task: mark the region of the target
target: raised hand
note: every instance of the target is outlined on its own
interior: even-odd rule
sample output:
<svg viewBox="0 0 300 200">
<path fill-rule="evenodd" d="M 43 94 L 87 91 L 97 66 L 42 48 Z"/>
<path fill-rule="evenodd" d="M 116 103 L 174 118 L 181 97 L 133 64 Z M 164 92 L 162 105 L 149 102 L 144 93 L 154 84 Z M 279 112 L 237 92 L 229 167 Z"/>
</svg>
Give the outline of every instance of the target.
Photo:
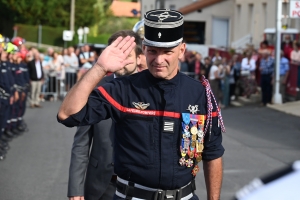
<svg viewBox="0 0 300 200">
<path fill-rule="evenodd" d="M 133 62 L 126 58 L 128 57 L 128 56 L 135 47 L 136 43 L 134 41 L 134 37 L 126 36 L 128 37 L 122 38 L 123 37 L 118 37 L 112 44 L 105 48 L 98 59 L 96 64 L 100 66 L 104 71 L 109 72 L 114 72 L 121 69 L 127 65 L 132 63 Z"/>
</svg>

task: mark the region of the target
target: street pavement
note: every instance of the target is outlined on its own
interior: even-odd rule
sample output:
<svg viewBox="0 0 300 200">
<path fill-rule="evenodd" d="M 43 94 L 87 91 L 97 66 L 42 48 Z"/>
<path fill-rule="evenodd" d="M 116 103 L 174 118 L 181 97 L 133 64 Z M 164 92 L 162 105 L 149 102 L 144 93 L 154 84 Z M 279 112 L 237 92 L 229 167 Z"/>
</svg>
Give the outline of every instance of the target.
<svg viewBox="0 0 300 200">
<path fill-rule="evenodd" d="M 29 127 L 30 131 L 15 139 L 10 144 L 11 147 L 5 160 L 0 162 L 0 200 L 14 200 L 18 199 L 29 200 L 39 200 L 66 199 L 67 192 L 68 172 L 71 148 L 75 129 L 66 127 L 56 122 L 56 115 L 60 102 L 45 102 L 42 109 L 28 109 L 26 114 L 25 119 Z M 222 112 L 227 132 L 223 136 L 223 144 L 226 150 L 224 156 L 224 175 L 221 199 L 228 200 L 232 199 L 236 191 L 248 183 L 256 177 L 262 176 L 287 165 L 295 160 L 300 160 L 300 128 L 299 117 L 291 115 L 266 107 L 251 106 L 226 108 Z M 196 180 L 197 188 L 196 192 L 200 200 L 206 199 L 205 185 L 202 171 L 198 173 Z"/>
</svg>

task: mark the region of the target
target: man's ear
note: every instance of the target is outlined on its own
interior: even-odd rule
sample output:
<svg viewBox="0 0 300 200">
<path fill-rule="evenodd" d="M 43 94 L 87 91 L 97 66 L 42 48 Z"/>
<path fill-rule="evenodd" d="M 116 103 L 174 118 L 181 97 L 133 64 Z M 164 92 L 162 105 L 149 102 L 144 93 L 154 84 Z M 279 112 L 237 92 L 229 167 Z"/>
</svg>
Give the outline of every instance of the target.
<svg viewBox="0 0 300 200">
<path fill-rule="evenodd" d="M 179 47 L 179 59 L 182 59 L 185 53 L 186 48 L 186 44 L 185 43 L 181 43 Z"/>
<path fill-rule="evenodd" d="M 137 62 L 137 66 L 141 65 L 141 55 L 143 54 L 139 54 L 136 59 L 137 59 L 136 62 Z"/>
</svg>

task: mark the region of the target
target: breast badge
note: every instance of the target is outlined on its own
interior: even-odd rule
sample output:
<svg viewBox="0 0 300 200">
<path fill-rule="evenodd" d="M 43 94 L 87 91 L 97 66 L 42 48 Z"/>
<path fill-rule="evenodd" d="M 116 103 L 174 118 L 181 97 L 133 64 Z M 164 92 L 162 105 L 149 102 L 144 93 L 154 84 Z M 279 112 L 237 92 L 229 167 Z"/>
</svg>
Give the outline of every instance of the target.
<svg viewBox="0 0 300 200">
<path fill-rule="evenodd" d="M 150 106 L 150 103 L 137 102 L 136 104 L 136 102 L 132 102 L 132 103 L 136 109 L 143 110 L 147 109 L 146 108 Z"/>
</svg>

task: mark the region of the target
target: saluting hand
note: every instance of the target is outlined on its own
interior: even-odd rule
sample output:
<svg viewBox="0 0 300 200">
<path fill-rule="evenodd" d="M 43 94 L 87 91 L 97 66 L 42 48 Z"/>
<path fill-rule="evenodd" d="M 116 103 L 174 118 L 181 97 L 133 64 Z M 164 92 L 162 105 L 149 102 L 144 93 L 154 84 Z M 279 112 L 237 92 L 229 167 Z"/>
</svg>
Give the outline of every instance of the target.
<svg viewBox="0 0 300 200">
<path fill-rule="evenodd" d="M 127 65 L 133 63 L 133 61 L 128 59 L 127 60 L 128 56 L 134 48 L 136 44 L 134 41 L 134 37 L 126 36 L 128 37 L 122 38 L 123 37 L 118 37 L 112 44 L 105 48 L 98 59 L 96 64 L 102 68 L 105 72 L 114 72 L 121 69 Z"/>
</svg>

